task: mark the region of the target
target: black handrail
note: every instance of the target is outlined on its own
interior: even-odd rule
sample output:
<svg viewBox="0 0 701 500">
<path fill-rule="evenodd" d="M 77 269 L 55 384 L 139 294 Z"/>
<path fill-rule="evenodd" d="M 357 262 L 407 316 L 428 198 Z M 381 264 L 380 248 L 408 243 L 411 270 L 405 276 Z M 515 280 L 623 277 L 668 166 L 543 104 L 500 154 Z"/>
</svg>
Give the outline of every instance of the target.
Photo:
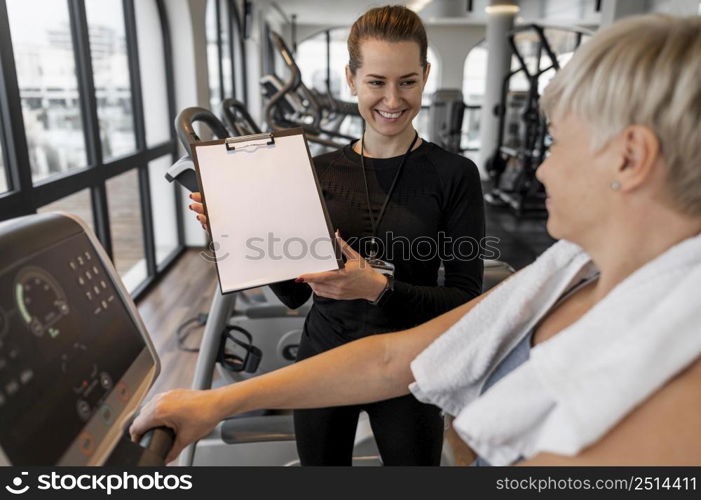
<svg viewBox="0 0 701 500">
<path fill-rule="evenodd" d="M 204 108 L 198 107 L 189 107 L 181 111 L 176 118 L 174 125 L 176 132 L 181 143 L 192 158 L 192 144 L 201 141 L 194 129 L 194 123 L 199 122 L 205 123 L 211 130 L 218 139 L 225 139 L 230 135 L 223 123 L 210 111 Z"/>
</svg>

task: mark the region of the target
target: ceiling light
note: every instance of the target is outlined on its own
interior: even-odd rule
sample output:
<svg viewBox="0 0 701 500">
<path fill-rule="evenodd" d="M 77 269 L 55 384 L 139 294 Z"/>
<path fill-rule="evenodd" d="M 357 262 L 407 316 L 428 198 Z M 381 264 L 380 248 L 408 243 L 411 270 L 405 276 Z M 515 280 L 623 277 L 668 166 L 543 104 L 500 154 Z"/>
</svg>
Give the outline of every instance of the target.
<svg viewBox="0 0 701 500">
<path fill-rule="evenodd" d="M 485 12 L 488 14 L 517 14 L 520 12 L 520 8 L 518 5 L 510 4 L 502 4 L 498 5 L 490 5 L 485 7 Z"/>
</svg>

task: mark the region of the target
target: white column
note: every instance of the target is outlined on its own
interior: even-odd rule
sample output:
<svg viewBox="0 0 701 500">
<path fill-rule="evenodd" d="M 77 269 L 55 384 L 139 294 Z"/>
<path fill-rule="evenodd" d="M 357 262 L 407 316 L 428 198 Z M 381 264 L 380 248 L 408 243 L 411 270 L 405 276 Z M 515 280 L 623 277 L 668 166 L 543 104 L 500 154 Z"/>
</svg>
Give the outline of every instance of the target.
<svg viewBox="0 0 701 500">
<path fill-rule="evenodd" d="M 491 0 L 487 10 L 487 19 L 486 42 L 488 50 L 485 93 L 481 111 L 480 132 L 480 158 L 478 165 L 483 177 L 486 178 L 486 161 L 493 154 L 497 142 L 499 123 L 498 117 L 494 112 L 495 108 L 501 101 L 501 93 L 503 81 L 510 69 L 512 52 L 508 39 L 508 33 L 513 28 L 515 16 L 518 12 L 518 6 L 513 2 L 505 0 Z"/>
<path fill-rule="evenodd" d="M 622 18 L 627 16 L 645 13 L 651 11 L 651 2 L 648 0 L 603 0 L 601 7 L 601 22 L 600 27 L 603 28 Z"/>
</svg>

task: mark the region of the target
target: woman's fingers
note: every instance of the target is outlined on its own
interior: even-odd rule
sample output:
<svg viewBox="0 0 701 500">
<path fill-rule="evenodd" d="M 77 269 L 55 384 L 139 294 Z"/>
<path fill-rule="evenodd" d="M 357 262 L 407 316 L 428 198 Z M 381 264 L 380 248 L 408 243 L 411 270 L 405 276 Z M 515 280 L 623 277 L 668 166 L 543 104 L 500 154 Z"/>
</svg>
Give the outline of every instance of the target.
<svg viewBox="0 0 701 500">
<path fill-rule="evenodd" d="M 210 432 L 219 420 L 211 397 L 212 391 L 198 391 L 178 389 L 165 393 L 158 394 L 144 406 L 129 428 L 130 438 L 137 443 L 148 430 L 161 426 L 172 428 L 176 437 L 173 447 L 167 457 L 166 462 L 172 462 L 187 445 L 200 439 Z"/>
<path fill-rule="evenodd" d="M 162 398 L 162 394 L 159 394 L 147 403 L 141 410 L 130 426 L 129 433 L 132 441 L 139 442 L 145 432 L 153 428 L 165 425 L 163 418 L 158 414 L 157 409 L 158 402 Z"/>
<path fill-rule="evenodd" d="M 203 204 L 199 203 L 192 203 L 189 205 L 189 209 L 199 214 L 203 214 L 205 213 L 204 206 Z"/>
<path fill-rule="evenodd" d="M 328 272 L 311 273 L 300 275 L 296 280 L 297 282 L 314 283 L 321 283 L 329 281 L 338 278 L 338 271 L 326 271 Z"/>
<path fill-rule="evenodd" d="M 188 208 L 196 213 L 198 222 L 201 224 L 203 229 L 207 231 L 207 218 L 205 214 L 204 203 L 203 205 L 202 200 L 201 193 L 195 192 L 190 194 L 190 199 L 192 199 L 194 203 L 191 203 Z"/>
<path fill-rule="evenodd" d="M 343 254 L 347 259 L 352 260 L 359 260 L 363 258 L 360 254 L 353 249 L 349 244 L 342 239 L 338 231 L 337 230 L 336 235 L 337 240 Z"/>
</svg>

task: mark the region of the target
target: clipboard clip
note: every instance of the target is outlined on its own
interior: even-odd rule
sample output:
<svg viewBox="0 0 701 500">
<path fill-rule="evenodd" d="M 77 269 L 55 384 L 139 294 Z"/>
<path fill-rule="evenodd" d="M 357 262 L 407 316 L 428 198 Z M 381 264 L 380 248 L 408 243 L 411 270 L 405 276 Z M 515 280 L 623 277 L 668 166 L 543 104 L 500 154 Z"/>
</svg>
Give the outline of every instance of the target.
<svg viewBox="0 0 701 500">
<path fill-rule="evenodd" d="M 274 136 L 270 133 L 263 133 L 259 134 L 254 134 L 241 137 L 227 138 L 225 140 L 225 144 L 227 151 L 234 151 L 238 147 L 239 149 L 254 146 L 262 146 L 273 145 L 275 142 Z"/>
</svg>

